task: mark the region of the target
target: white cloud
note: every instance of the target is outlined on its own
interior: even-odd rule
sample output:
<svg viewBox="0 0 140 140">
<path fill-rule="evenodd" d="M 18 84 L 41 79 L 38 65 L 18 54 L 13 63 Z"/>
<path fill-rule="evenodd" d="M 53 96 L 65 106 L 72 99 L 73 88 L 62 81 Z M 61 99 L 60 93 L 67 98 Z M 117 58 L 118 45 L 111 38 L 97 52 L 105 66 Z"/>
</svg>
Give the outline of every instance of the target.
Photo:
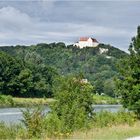
<svg viewBox="0 0 140 140">
<path fill-rule="evenodd" d="M 71 42 L 68 40 L 73 37 L 73 43 L 77 38 L 81 36 L 91 36 L 99 38 L 109 38 L 109 37 L 113 38 L 117 37 L 121 38 L 127 37 L 125 38 L 132 36 L 133 32 L 129 30 L 126 30 L 122 28 L 117 28 L 101 26 L 96 25 L 92 24 L 82 23 L 82 24 L 67 22 L 45 22 L 41 20 L 38 19 L 40 18 L 34 18 L 25 13 L 24 13 L 17 9 L 13 7 L 7 6 L 9 7 L 4 7 L 0 9 L 0 45 L 7 44 L 11 45 L 20 44 L 30 44 L 42 42 L 61 41 Z"/>
<path fill-rule="evenodd" d="M 18 30 L 18 31 L 25 28 L 27 25 L 28 27 L 32 26 L 32 22 L 33 22 L 32 20 L 27 14 L 23 13 L 16 9 L 12 7 L 2 7 L 4 8 L 0 9 L 0 23 L 1 29 L 0 27 L 1 31 L 2 29 L 6 30 L 4 29 L 9 30 Z"/>
</svg>

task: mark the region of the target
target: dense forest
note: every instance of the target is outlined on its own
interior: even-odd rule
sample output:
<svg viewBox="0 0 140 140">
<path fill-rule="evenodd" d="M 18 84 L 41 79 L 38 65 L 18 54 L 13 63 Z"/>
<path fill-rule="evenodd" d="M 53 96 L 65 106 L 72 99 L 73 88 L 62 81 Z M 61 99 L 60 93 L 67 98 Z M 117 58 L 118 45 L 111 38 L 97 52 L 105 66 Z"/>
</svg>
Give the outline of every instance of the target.
<svg viewBox="0 0 140 140">
<path fill-rule="evenodd" d="M 9 94 L 13 96 L 24 97 L 49 97 L 53 96 L 52 86 L 53 88 L 53 82 L 57 76 L 73 75 L 81 75 L 83 79 L 87 79 L 94 87 L 94 93 L 101 94 L 106 94 L 110 96 L 115 96 L 115 89 L 114 78 L 118 76 L 118 71 L 116 66 L 119 60 L 124 57 L 128 55 L 128 54 L 114 47 L 109 45 L 101 44 L 94 48 L 88 47 L 80 49 L 71 45 L 66 46 L 64 43 L 61 42 L 57 43 L 52 43 L 48 44 L 44 43 L 28 46 L 19 46 L 21 45 L 13 46 L 8 46 L 0 47 L 0 78 L 1 76 L 0 83 L 0 89 L 3 94 Z"/>
</svg>

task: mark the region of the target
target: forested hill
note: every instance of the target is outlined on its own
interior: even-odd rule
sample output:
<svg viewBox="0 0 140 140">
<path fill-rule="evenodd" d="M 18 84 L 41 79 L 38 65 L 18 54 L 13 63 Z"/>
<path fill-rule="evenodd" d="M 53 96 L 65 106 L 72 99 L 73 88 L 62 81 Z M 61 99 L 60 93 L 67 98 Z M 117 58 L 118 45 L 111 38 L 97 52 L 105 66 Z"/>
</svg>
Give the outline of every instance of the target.
<svg viewBox="0 0 140 140">
<path fill-rule="evenodd" d="M 75 74 L 79 74 L 80 73 L 84 75 L 84 78 L 88 79 L 94 86 L 97 92 L 101 94 L 101 93 L 105 93 L 109 95 L 114 96 L 114 84 L 113 80 L 116 75 L 117 77 L 117 73 L 116 64 L 119 59 L 124 57 L 128 55 L 124 52 L 116 48 L 109 45 L 101 44 L 97 47 L 93 48 L 86 48 L 80 49 L 71 45 L 66 46 L 64 43 L 58 42 L 60 43 L 56 43 L 46 44 L 44 43 L 35 45 L 27 46 L 20 46 L 0 47 L 0 50 L 5 52 L 17 58 L 17 59 L 21 59 L 24 62 L 29 62 L 29 61 L 36 65 L 42 64 L 46 64 L 49 67 L 51 67 L 55 69 L 60 75 Z"/>
</svg>

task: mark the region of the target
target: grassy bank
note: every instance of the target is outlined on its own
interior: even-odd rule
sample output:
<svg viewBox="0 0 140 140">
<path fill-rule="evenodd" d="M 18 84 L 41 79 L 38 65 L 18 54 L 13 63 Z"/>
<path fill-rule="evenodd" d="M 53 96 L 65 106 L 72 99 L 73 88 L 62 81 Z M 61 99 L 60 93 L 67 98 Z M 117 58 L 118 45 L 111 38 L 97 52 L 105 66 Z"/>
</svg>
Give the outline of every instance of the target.
<svg viewBox="0 0 140 140">
<path fill-rule="evenodd" d="M 1 95 L 0 96 L 0 107 L 21 107 L 41 105 L 46 105 L 50 104 L 55 101 L 53 98 L 16 98 L 11 96 Z M 108 96 L 94 95 L 93 96 L 93 100 L 94 104 L 117 104 L 119 103 L 119 99 L 116 99 Z"/>
<path fill-rule="evenodd" d="M 63 137 L 63 135 L 59 136 L 60 137 L 55 137 L 55 136 L 50 138 L 50 137 L 45 136 L 45 134 L 39 139 L 50 140 L 69 140 L 125 140 L 127 138 L 138 136 L 140 136 L 140 122 L 136 122 L 134 126 L 125 125 L 121 125 L 109 127 L 101 128 L 96 128 L 89 130 L 85 131 L 81 131 L 75 132 L 69 136 L 67 137 Z M 7 126 L 7 127 L 2 124 L 0 124 L 0 137 L 3 139 L 28 139 L 27 134 L 27 133 L 20 125 L 18 126 L 13 125 L 10 127 Z M 33 139 L 35 139 L 34 137 Z"/>
<path fill-rule="evenodd" d="M 1 95 L 0 96 L 0 105 L 1 109 L 3 107 L 24 107 L 33 106 L 42 105 L 46 105 L 50 104 L 55 101 L 54 99 L 50 98 L 15 98 L 11 96 Z"/>
<path fill-rule="evenodd" d="M 50 104 L 55 101 L 53 98 L 13 98 L 14 106 L 22 106 L 20 107 L 29 106 L 43 105 L 47 105 Z"/>
<path fill-rule="evenodd" d="M 56 140 L 60 140 L 64 139 L 73 140 L 124 140 L 124 139 L 136 136 L 140 136 L 140 121 L 136 119 L 133 113 L 122 112 L 113 114 L 114 113 L 105 112 L 97 113 L 94 120 L 91 124 L 90 128 L 85 128 L 75 131 L 71 133 L 63 133 L 59 132 L 59 133 L 54 132 L 55 128 L 54 127 L 56 124 L 53 123 L 56 121 L 46 122 L 46 117 L 45 117 L 39 114 L 42 113 L 38 110 L 31 113 L 25 112 L 24 120 L 22 125 L 16 125 L 18 124 L 12 125 L 7 125 L 3 123 L 0 123 L 0 138 L 3 139 L 35 139 Z M 52 135 L 49 135 L 50 130 L 52 130 Z M 52 124 L 54 125 L 50 125 L 50 123 Z M 56 118 L 51 118 L 54 119 Z"/>
<path fill-rule="evenodd" d="M 81 139 L 96 140 L 123 140 L 127 138 L 136 136 L 140 136 L 140 122 L 138 121 L 132 126 L 126 124 L 124 125 L 111 126 L 111 127 L 98 128 L 94 128 L 88 131 L 84 132 L 74 132 L 72 136 L 69 137 L 69 140 L 77 139 Z"/>
<path fill-rule="evenodd" d="M 109 96 L 103 95 L 104 96 L 98 95 L 93 95 L 93 100 L 94 104 L 119 104 L 120 102 L 121 101 L 117 98 L 113 98 Z"/>
</svg>

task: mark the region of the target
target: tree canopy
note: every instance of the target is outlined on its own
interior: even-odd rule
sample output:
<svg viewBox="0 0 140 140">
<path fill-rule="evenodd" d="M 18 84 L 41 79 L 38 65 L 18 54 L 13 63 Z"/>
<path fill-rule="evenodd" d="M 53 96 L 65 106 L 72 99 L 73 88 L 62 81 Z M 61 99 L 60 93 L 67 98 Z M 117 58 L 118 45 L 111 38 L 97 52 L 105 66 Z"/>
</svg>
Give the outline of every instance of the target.
<svg viewBox="0 0 140 140">
<path fill-rule="evenodd" d="M 140 25 L 137 29 L 137 36 L 132 39 L 132 43 L 130 44 L 129 49 L 130 54 L 129 55 L 126 59 L 122 60 L 119 66 L 120 74 L 120 76 L 118 80 L 117 79 L 117 84 L 118 92 L 122 99 L 123 106 L 131 110 L 134 110 L 138 115 L 140 118 Z"/>
<path fill-rule="evenodd" d="M 31 88 L 27 90 L 29 91 L 34 91 L 34 89 L 36 89 L 34 93 L 38 96 L 37 91 L 38 93 L 37 87 L 41 88 L 41 93 L 44 92 L 43 94 L 50 89 L 50 84 L 46 84 L 46 79 L 45 81 L 44 77 L 46 78 L 49 73 L 53 72 L 52 68 L 53 69 L 57 70 L 57 73 L 62 76 L 72 75 L 76 75 L 77 74 L 82 73 L 87 80 L 93 85 L 94 85 L 96 92 L 100 94 L 103 93 L 114 97 L 115 93 L 113 80 L 118 74 L 118 70 L 116 68 L 116 64 L 118 60 L 128 55 L 124 52 L 120 50 L 109 45 L 101 44 L 100 43 L 98 47 L 92 48 L 86 48 L 80 49 L 71 45 L 66 46 L 64 43 L 60 42 L 58 43 L 49 43 L 51 44 L 41 43 L 36 45 L 26 46 L 20 46 L 20 45 L 13 47 L 0 47 L 0 50 L 5 52 L 9 54 L 15 58 L 13 59 L 17 59 L 23 62 L 25 68 L 24 69 L 20 74 L 20 78 L 24 76 L 24 73 L 28 74 L 29 77 L 25 80 L 27 83 L 22 87 L 26 88 L 27 84 L 29 86 L 32 81 L 34 81 L 34 79 L 38 79 L 39 80 L 33 83 L 37 86 L 33 86 L 36 88 L 29 87 Z M 43 66 L 47 66 L 46 71 L 49 71 L 47 75 L 43 74 L 45 67 Z M 103 50 L 108 50 L 105 52 L 100 52 L 101 48 Z M 18 78 L 17 82 L 22 82 L 22 80 Z M 108 82 L 111 86 L 109 87 L 107 86 Z M 25 90 L 21 91 L 24 93 Z"/>
<path fill-rule="evenodd" d="M 24 60 L 20 59 L 20 60 L 7 54 L 3 52 L 0 52 L 0 92 L 3 94 L 10 95 L 18 97 L 51 97 L 52 95 L 52 83 L 54 78 L 57 74 L 55 70 L 52 68 L 42 63 L 41 58 L 38 54 L 37 56 L 36 53 L 30 54 L 28 60 L 27 57 Z"/>
</svg>

